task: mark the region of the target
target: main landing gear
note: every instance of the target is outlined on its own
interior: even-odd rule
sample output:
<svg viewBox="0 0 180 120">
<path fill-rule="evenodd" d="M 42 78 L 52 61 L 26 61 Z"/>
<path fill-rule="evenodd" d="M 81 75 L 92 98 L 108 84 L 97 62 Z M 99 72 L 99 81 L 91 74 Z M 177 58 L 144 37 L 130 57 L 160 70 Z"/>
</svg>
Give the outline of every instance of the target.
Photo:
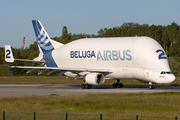
<svg viewBox="0 0 180 120">
<path fill-rule="evenodd" d="M 149 83 L 149 87 L 150 89 L 154 89 L 155 87 L 154 83 L 150 82 Z"/>
<path fill-rule="evenodd" d="M 120 79 L 117 79 L 117 83 L 113 83 L 112 87 L 115 88 L 122 88 L 124 86 L 122 85 L 124 84 L 120 83 Z"/>
<path fill-rule="evenodd" d="M 92 87 L 92 85 L 86 84 L 82 84 L 81 87 L 83 89 L 91 89 Z"/>
</svg>

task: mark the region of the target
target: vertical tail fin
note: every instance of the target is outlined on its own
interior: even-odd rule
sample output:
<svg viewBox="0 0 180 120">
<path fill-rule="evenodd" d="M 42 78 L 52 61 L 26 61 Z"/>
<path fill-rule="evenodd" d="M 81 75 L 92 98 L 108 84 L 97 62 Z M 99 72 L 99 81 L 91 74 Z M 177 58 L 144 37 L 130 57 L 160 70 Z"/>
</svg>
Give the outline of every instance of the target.
<svg viewBox="0 0 180 120">
<path fill-rule="evenodd" d="M 46 31 L 42 25 L 39 20 L 32 20 L 33 25 L 36 38 L 37 41 L 39 46 L 43 52 L 43 53 L 52 51 L 53 49 L 54 51 L 54 48 L 51 43 L 50 40 L 50 38 Z"/>
<path fill-rule="evenodd" d="M 36 38 L 37 41 L 39 46 L 43 52 L 43 53 L 52 51 L 53 49 L 54 51 L 54 48 L 50 41 L 50 38 L 46 31 L 42 25 L 39 20 L 32 20 L 33 25 Z"/>
<path fill-rule="evenodd" d="M 5 61 L 8 62 L 14 62 L 14 59 L 13 54 L 11 48 L 11 46 L 9 45 L 5 45 Z"/>
<path fill-rule="evenodd" d="M 51 39 L 44 28 L 39 20 L 32 20 L 32 22 L 36 38 L 38 44 L 40 49 L 40 53 L 42 51 L 44 53 L 49 52 L 53 50 L 62 46 L 63 46 L 63 44 L 55 41 Z"/>
</svg>

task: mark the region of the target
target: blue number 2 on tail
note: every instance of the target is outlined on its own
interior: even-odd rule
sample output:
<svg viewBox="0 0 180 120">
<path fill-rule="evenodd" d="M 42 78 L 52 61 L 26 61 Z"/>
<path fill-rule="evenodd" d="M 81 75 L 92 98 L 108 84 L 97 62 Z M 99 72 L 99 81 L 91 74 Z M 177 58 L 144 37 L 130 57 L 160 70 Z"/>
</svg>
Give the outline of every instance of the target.
<svg viewBox="0 0 180 120">
<path fill-rule="evenodd" d="M 6 58 L 10 58 L 9 54 L 10 56 L 10 50 L 9 49 L 7 50 L 6 51 L 7 55 L 6 53 Z"/>
<path fill-rule="evenodd" d="M 159 54 L 158 58 L 160 59 L 158 60 L 163 59 L 167 59 L 167 57 L 165 55 L 164 51 L 160 49 L 159 48 L 156 52 L 158 53 L 161 52 L 161 54 Z"/>
</svg>

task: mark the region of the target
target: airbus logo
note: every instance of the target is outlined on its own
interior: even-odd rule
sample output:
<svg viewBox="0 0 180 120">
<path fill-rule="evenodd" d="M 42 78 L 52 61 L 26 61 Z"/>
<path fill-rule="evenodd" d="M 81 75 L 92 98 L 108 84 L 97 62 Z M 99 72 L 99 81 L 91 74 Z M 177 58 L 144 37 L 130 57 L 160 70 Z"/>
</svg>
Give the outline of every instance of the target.
<svg viewBox="0 0 180 120">
<path fill-rule="evenodd" d="M 115 50 L 109 51 L 111 50 L 98 51 L 97 54 L 97 58 L 95 53 L 93 49 L 93 51 L 87 50 L 89 51 L 70 51 L 70 58 L 96 58 L 97 61 L 101 61 L 99 60 L 106 61 L 115 61 L 119 60 L 123 61 L 126 60 L 130 60 L 128 61 L 132 60 L 131 51 L 132 50 Z"/>
<path fill-rule="evenodd" d="M 104 61 L 109 61 L 109 60 L 113 61 L 122 60 L 120 61 L 128 60 L 132 60 L 132 57 L 130 53 L 131 53 L 131 50 L 121 50 L 123 51 L 119 50 L 111 50 L 113 51 L 107 50 L 102 51 L 104 52 L 98 51 L 97 57 L 97 61 L 101 60 Z"/>
</svg>

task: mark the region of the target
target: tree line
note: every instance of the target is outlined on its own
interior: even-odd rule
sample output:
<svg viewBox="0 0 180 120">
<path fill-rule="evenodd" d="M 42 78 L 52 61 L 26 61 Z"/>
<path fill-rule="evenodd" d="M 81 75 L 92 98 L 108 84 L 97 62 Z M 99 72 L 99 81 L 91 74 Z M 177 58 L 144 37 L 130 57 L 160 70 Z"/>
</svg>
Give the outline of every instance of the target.
<svg viewBox="0 0 180 120">
<path fill-rule="evenodd" d="M 152 38 L 156 40 L 164 49 L 166 53 L 169 58 L 169 63 L 172 71 L 175 75 L 179 75 L 180 73 L 180 58 L 180 30 L 180 26 L 174 22 L 169 25 L 165 26 L 159 25 L 153 25 L 143 24 L 141 25 L 137 23 L 131 23 L 124 23 L 120 26 L 109 28 L 100 29 L 97 33 L 97 35 L 91 34 L 75 34 L 69 33 L 67 28 L 65 25 L 62 29 L 62 35 L 58 37 L 57 36 L 52 38 L 54 40 L 62 43 L 65 44 L 78 39 L 85 38 L 109 37 L 120 37 L 139 36 L 147 36 Z M 27 50 L 26 48 L 25 50 L 12 48 L 13 53 L 15 58 L 24 59 L 33 59 L 38 56 L 39 52 L 38 49 L 37 42 L 32 43 Z M 0 47 L 0 64 L 7 64 L 4 60 L 4 48 Z M 16 61 L 10 65 L 37 65 L 36 63 L 33 63 Z M 13 69 L 11 70 L 13 75 L 18 74 L 25 74 L 26 70 L 22 69 Z M 37 74 L 37 71 L 33 72 L 29 74 Z"/>
</svg>

